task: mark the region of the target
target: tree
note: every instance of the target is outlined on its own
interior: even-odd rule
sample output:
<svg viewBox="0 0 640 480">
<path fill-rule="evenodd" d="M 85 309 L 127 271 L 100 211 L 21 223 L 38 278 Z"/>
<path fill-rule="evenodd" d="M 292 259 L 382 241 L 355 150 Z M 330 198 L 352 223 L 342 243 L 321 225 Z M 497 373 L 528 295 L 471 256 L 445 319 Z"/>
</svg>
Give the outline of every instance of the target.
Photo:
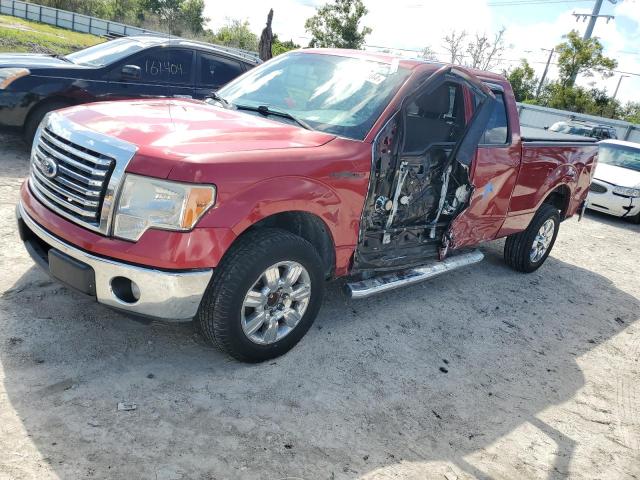
<svg viewBox="0 0 640 480">
<path fill-rule="evenodd" d="M 435 61 L 437 59 L 435 51 L 429 46 L 426 46 L 421 53 L 420 57 L 425 60 Z"/>
<path fill-rule="evenodd" d="M 527 60 L 523 58 L 518 66 L 504 73 L 511 85 L 513 89 L 516 100 L 517 101 L 521 102 L 534 99 L 537 86 L 538 80 L 535 76 L 535 70 L 530 65 Z"/>
<path fill-rule="evenodd" d="M 628 102 L 622 110 L 621 115 L 620 114 L 621 119 L 633 123 L 640 124 L 640 102 Z"/>
<path fill-rule="evenodd" d="M 209 18 L 204 17 L 204 11 L 205 5 L 204 0 L 184 0 L 180 8 L 180 18 L 182 22 L 188 30 L 195 34 L 201 34 L 204 30 L 204 26 L 209 20 Z"/>
<path fill-rule="evenodd" d="M 273 56 L 276 56 L 291 50 L 298 49 L 302 47 L 292 41 L 294 40 L 280 41 L 276 33 L 273 35 L 272 52 Z"/>
<path fill-rule="evenodd" d="M 454 64 L 462 64 L 464 56 L 464 42 L 467 36 L 466 31 L 457 32 L 453 30 L 443 38 L 443 48 L 449 53 L 449 63 Z"/>
<path fill-rule="evenodd" d="M 223 45 L 247 50 L 256 51 L 258 47 L 258 38 L 249 28 L 249 24 L 246 20 L 243 22 L 237 19 L 228 19 L 227 24 L 220 28 L 216 33 L 211 36 L 211 42 Z"/>
<path fill-rule="evenodd" d="M 476 34 L 474 39 L 468 43 L 466 51 L 468 55 L 469 61 L 465 64 L 472 68 L 483 70 L 490 70 L 496 66 L 499 62 L 504 49 L 504 43 L 503 39 L 505 28 L 501 28 L 494 36 L 492 42 L 486 34 Z"/>
<path fill-rule="evenodd" d="M 558 63 L 560 83 L 565 87 L 569 87 L 573 85 L 578 75 L 593 76 L 594 72 L 599 74 L 603 78 L 608 78 L 613 74 L 612 70 L 617 67 L 617 61 L 603 55 L 603 46 L 597 37 L 584 40 L 580 37 L 577 31 L 573 30 L 563 37 L 565 41 L 556 46 L 556 50 L 558 54 Z"/>
<path fill-rule="evenodd" d="M 308 46 L 326 48 L 346 48 L 359 49 L 363 47 L 367 35 L 371 33 L 371 28 L 365 26 L 360 29 L 359 24 L 361 20 L 368 12 L 362 0 L 334 0 L 334 3 L 328 3 L 316 10 L 316 14 L 305 21 L 305 30 L 313 36 Z"/>
<path fill-rule="evenodd" d="M 184 0 L 143 0 L 143 8 L 158 16 L 163 23 L 172 31 L 177 25 L 182 15 L 181 7 Z"/>
</svg>

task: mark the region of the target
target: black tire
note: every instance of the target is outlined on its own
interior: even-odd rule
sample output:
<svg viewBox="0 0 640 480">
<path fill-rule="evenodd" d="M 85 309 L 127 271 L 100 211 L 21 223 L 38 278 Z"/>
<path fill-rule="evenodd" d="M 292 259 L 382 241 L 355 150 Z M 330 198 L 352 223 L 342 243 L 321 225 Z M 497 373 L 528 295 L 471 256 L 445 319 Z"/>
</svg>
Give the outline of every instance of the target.
<svg viewBox="0 0 640 480">
<path fill-rule="evenodd" d="M 538 269 L 545 261 L 551 251 L 556 240 L 559 229 L 560 221 L 559 211 L 554 206 L 547 204 L 542 204 L 525 231 L 508 236 L 505 243 L 504 252 L 504 258 L 506 263 L 512 268 L 520 272 L 529 273 Z M 554 229 L 552 239 L 541 258 L 532 262 L 531 254 L 535 239 L 542 226 L 550 219 L 554 221 Z"/>
<path fill-rule="evenodd" d="M 304 239 L 284 230 L 267 228 L 250 232 L 238 239 L 219 264 L 206 291 L 195 319 L 207 339 L 233 357 L 241 361 L 250 362 L 261 362 L 284 354 L 299 342 L 311 326 L 320 308 L 324 290 L 324 279 L 322 262 L 315 248 Z M 311 292 L 309 302 L 300 320 L 286 336 L 270 344 L 259 344 L 249 339 L 243 330 L 241 320 L 245 296 L 262 274 L 271 266 L 280 261 L 297 262 L 307 270 L 311 285 Z"/>
<path fill-rule="evenodd" d="M 38 106 L 31 111 L 23 127 L 23 138 L 28 147 L 31 148 L 36 131 L 42 120 L 46 114 L 52 111 L 70 106 L 70 104 L 60 100 L 54 100 Z"/>
<path fill-rule="evenodd" d="M 638 214 L 632 217 L 629 217 L 631 222 L 634 224 L 640 224 L 640 213 L 638 213 Z"/>
</svg>

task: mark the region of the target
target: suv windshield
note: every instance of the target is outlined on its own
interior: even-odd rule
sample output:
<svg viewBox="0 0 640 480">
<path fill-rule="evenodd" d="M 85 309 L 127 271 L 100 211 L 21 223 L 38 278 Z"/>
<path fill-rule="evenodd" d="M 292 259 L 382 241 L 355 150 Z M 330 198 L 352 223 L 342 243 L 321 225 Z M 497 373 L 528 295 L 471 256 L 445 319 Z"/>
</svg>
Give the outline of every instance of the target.
<svg viewBox="0 0 640 480">
<path fill-rule="evenodd" d="M 138 42 L 126 38 L 122 38 L 96 45 L 70 54 L 64 57 L 74 63 L 101 67 L 112 63 L 143 49 L 144 45 Z"/>
<path fill-rule="evenodd" d="M 601 163 L 626 168 L 640 172 L 640 148 L 635 148 L 627 146 L 607 143 L 600 143 L 599 145 L 598 162 Z"/>
<path fill-rule="evenodd" d="M 280 56 L 249 72 L 218 91 L 218 96 L 237 106 L 253 107 L 266 106 L 270 109 L 288 113 L 317 130 L 359 140 L 364 138 L 393 96 L 408 77 L 411 70 L 398 67 L 397 63 L 391 64 L 333 55 L 296 52 Z"/>
</svg>

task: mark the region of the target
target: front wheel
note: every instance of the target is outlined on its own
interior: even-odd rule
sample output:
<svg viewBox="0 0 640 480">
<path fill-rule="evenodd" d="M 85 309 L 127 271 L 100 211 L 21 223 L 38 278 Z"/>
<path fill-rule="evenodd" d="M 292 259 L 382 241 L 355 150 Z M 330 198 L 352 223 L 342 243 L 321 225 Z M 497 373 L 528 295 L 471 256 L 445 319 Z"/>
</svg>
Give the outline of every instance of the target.
<svg viewBox="0 0 640 480">
<path fill-rule="evenodd" d="M 206 337 L 232 356 L 241 361 L 258 362 L 279 356 L 291 349 L 307 332 L 318 313 L 323 296 L 324 280 L 321 259 L 312 245 L 302 238 L 283 230 L 265 228 L 251 232 L 238 240 L 216 269 L 210 285 L 205 294 L 196 319 Z"/>
<path fill-rule="evenodd" d="M 543 204 L 537 212 L 525 231 L 507 237 L 504 249 L 504 258 L 506 263 L 515 270 L 527 273 L 535 271 L 545 262 L 553 247 L 559 230 L 560 218 L 558 210 L 550 204 Z"/>
</svg>

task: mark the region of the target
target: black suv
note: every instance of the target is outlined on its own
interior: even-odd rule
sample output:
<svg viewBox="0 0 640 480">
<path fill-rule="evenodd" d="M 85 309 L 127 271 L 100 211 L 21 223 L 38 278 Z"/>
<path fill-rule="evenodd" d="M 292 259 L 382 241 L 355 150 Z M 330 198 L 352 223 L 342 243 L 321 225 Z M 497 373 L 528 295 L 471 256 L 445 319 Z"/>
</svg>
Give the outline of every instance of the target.
<svg viewBox="0 0 640 480">
<path fill-rule="evenodd" d="M 553 124 L 548 130 L 560 133 L 579 135 L 595 138 L 599 140 L 610 139 L 617 139 L 617 134 L 615 128 L 607 125 L 592 124 L 584 122 L 570 121 L 571 122 L 561 121 Z"/>
<path fill-rule="evenodd" d="M 47 112 L 75 104 L 106 100 L 157 97 L 184 97 L 202 99 L 226 83 L 260 63 L 258 57 L 245 52 L 182 39 L 151 36 L 123 37 L 64 56 L 55 56 L 35 54 L 0 54 L 0 126 L 23 127 L 25 139 L 30 142 L 41 120 Z"/>
</svg>

